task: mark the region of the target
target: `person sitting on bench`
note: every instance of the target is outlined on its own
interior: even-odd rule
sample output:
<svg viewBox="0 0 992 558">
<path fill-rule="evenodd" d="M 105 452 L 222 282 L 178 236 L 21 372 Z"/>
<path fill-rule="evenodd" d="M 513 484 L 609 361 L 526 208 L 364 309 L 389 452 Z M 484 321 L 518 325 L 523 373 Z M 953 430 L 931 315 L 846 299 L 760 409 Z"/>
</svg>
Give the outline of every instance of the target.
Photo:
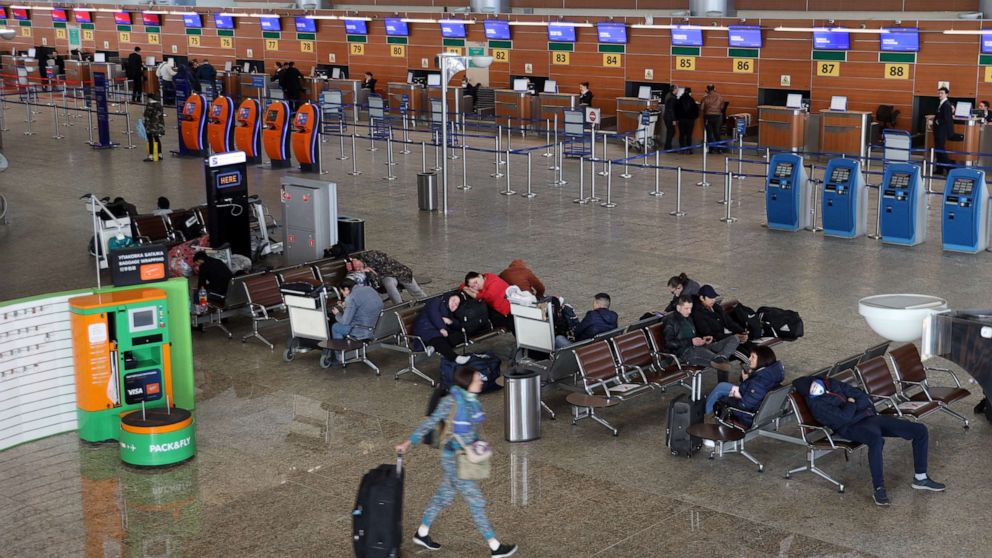
<svg viewBox="0 0 992 558">
<path fill-rule="evenodd" d="M 697 295 L 700 288 L 700 284 L 694 280 L 690 279 L 684 272 L 676 276 L 673 276 L 668 280 L 667 285 L 668 289 L 672 296 L 671 301 L 665 309 L 665 313 L 674 312 L 678 299 L 683 295 L 691 297 Z"/>
<path fill-rule="evenodd" d="M 217 306 L 223 306 L 233 273 L 223 261 L 209 256 L 202 250 L 196 252 L 193 257 L 194 271 L 198 275 L 197 292 L 202 288 L 207 292 L 208 301 Z"/>
<path fill-rule="evenodd" d="M 414 321 L 412 333 L 419 338 L 424 345 L 423 349 L 430 355 L 435 350 L 446 359 L 460 365 L 467 364 L 470 359 L 468 355 L 458 355 L 455 351 L 455 346 L 465 341 L 457 338 L 460 332 L 457 328 L 447 329 L 455 323 L 451 316 L 458 309 L 461 299 L 458 293 L 453 292 L 428 300 Z"/>
<path fill-rule="evenodd" d="M 344 299 L 344 307 L 343 311 L 335 305 L 331 310 L 337 320 L 331 327 L 333 339 L 343 339 L 349 336 L 356 339 L 371 339 L 384 303 L 375 290 L 365 285 L 357 285 L 353 279 L 345 278 L 341 283 L 339 287 Z"/>
<path fill-rule="evenodd" d="M 509 285 L 497 275 L 490 273 L 480 273 L 471 271 L 466 274 L 463 284 L 459 287 L 464 293 L 472 298 L 486 303 L 489 309 L 489 318 L 493 328 L 502 328 L 512 331 L 513 322 L 510 316 L 510 304 L 505 295 Z"/>
<path fill-rule="evenodd" d="M 885 437 L 898 437 L 912 441 L 915 475 L 911 485 L 913 489 L 936 491 L 944 491 L 945 485 L 930 478 L 927 473 L 928 445 L 928 428 L 923 424 L 890 416 L 878 414 L 869 396 L 863 391 L 847 383 L 835 380 L 805 377 L 794 382 L 797 391 L 805 395 L 809 409 L 815 419 L 845 439 L 862 443 L 868 446 L 869 463 L 874 490 L 873 494 L 874 502 L 881 507 L 891 505 L 885 489 L 883 470 L 883 449 Z"/>
<path fill-rule="evenodd" d="M 601 292 L 594 296 L 592 309 L 586 313 L 574 331 L 574 341 L 569 340 L 566 335 L 555 335 L 555 350 L 559 349 L 575 342 L 591 339 L 597 335 L 618 328 L 618 317 L 617 313 L 609 309 L 611 302 L 611 297 L 606 293 Z"/>
<path fill-rule="evenodd" d="M 679 296 L 674 312 L 666 315 L 663 321 L 663 329 L 666 349 L 684 363 L 695 366 L 708 366 L 718 370 L 718 382 L 727 382 L 728 372 L 732 369 L 728 358 L 733 355 L 739 344 L 738 337 L 731 335 L 719 341 L 714 341 L 712 337 L 698 335 L 690 317 L 692 312 L 693 302 L 688 295 Z"/>
<path fill-rule="evenodd" d="M 708 396 L 705 411 L 707 415 L 715 412 L 715 405 L 721 400 L 736 408 L 746 411 L 757 411 L 767 393 L 779 386 L 784 379 L 784 367 L 778 360 L 773 350 L 765 345 L 751 349 L 748 368 L 741 372 L 742 381 L 739 386 L 726 382 L 718 383 Z M 731 412 L 733 418 L 745 426 L 750 428 L 752 417 L 748 414 Z"/>
<path fill-rule="evenodd" d="M 539 300 L 544 298 L 545 292 L 545 286 L 540 280 L 522 259 L 515 259 L 510 263 L 508 267 L 499 274 L 499 277 L 505 281 L 508 285 L 515 285 L 523 291 L 534 294 Z"/>
<path fill-rule="evenodd" d="M 718 341 L 735 334 L 741 344 L 748 342 L 748 336 L 745 329 L 727 315 L 722 305 L 716 303 L 719 296 L 713 287 L 707 284 L 699 289 L 697 299 L 692 308 L 692 319 L 698 334 L 703 337 L 709 336 Z"/>
<path fill-rule="evenodd" d="M 368 250 L 361 253 L 359 258 L 352 258 L 353 270 L 358 271 L 371 271 L 378 275 L 391 301 L 395 304 L 402 304 L 402 298 L 398 288 L 399 283 L 416 299 L 426 298 L 425 294 L 415 280 L 411 269 L 386 253 L 376 250 Z"/>
</svg>

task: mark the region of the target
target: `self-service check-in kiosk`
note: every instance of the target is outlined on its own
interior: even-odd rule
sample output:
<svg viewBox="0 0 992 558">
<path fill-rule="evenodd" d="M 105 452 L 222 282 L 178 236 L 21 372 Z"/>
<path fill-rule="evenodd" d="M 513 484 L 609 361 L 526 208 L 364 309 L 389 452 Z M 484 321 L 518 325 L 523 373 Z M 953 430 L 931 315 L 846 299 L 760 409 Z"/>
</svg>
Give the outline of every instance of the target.
<svg viewBox="0 0 992 558">
<path fill-rule="evenodd" d="M 885 243 L 912 246 L 926 241 L 927 211 L 926 192 L 921 185 L 919 167 L 909 163 L 891 163 L 885 167 L 881 188 L 880 212 L 879 217 L 880 223 L 881 241 Z"/>
<path fill-rule="evenodd" d="M 187 152 L 199 155 L 203 153 L 207 146 L 206 135 L 206 122 L 207 110 L 204 97 L 196 93 L 192 93 L 185 101 L 182 109 L 181 122 L 181 140 Z"/>
<path fill-rule="evenodd" d="M 788 153 L 781 153 L 771 157 L 766 184 L 766 211 L 768 228 L 777 230 L 796 231 L 809 226 L 812 207 L 812 198 L 801 156 Z"/>
<path fill-rule="evenodd" d="M 221 246 L 225 243 L 229 244 L 232 252 L 252 258 L 250 219 L 251 209 L 249 205 L 246 171 L 246 156 L 242 151 L 233 152 L 211 155 L 205 162 L 206 195 L 208 216 L 207 223 L 211 246 Z"/>
<path fill-rule="evenodd" d="M 74 297 L 69 302 L 76 382 L 77 413 L 81 440 L 92 442 L 119 440 L 122 460 L 133 465 L 152 466 L 172 464 L 189 459 L 195 452 L 195 430 L 191 412 L 174 407 L 171 354 L 166 292 L 156 288 L 140 288 Z"/>
<path fill-rule="evenodd" d="M 320 173 L 320 160 L 319 140 L 320 130 L 320 112 L 316 105 L 308 102 L 299 107 L 292 121 L 292 133 L 291 140 L 294 154 L 296 159 L 300 164 L 300 168 L 303 172 Z"/>
<path fill-rule="evenodd" d="M 265 151 L 271 162 L 272 168 L 287 168 L 290 164 L 290 107 L 286 101 L 274 101 L 266 107 L 263 121 L 262 140 Z"/>
<path fill-rule="evenodd" d="M 974 170 L 967 168 L 955 168 L 948 173 L 943 197 L 942 228 L 943 250 L 970 253 L 977 253 L 988 248 L 989 230 L 989 203 L 984 171 Z"/>
<path fill-rule="evenodd" d="M 859 161 L 851 159 L 832 159 L 828 164 L 825 171 L 822 198 L 822 224 L 824 234 L 843 238 L 853 238 L 863 235 L 867 228 L 868 191 L 865 184 Z"/>
<path fill-rule="evenodd" d="M 283 207 L 283 222 L 285 233 L 284 245 L 287 262 L 293 264 L 320 259 L 324 249 L 338 243 L 338 219 L 336 183 L 286 176 L 281 181 L 281 199 Z"/>
<path fill-rule="evenodd" d="M 254 163 L 260 162 L 262 149 L 261 142 L 261 108 L 259 102 L 253 99 L 246 99 L 239 105 L 235 119 L 234 141 L 236 149 L 245 153 L 247 162 Z"/>
<path fill-rule="evenodd" d="M 225 153 L 234 150 L 234 127 L 233 123 L 234 107 L 232 99 L 226 96 L 217 96 L 210 104 L 207 128 L 208 141 L 211 151 L 215 153 Z"/>
</svg>

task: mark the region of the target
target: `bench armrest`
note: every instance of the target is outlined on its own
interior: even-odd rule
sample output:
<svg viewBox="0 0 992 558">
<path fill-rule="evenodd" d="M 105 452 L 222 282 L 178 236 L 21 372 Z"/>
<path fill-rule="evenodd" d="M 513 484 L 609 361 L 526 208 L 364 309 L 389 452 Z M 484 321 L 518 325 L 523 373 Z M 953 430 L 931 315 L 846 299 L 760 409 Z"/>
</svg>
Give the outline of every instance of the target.
<svg viewBox="0 0 992 558">
<path fill-rule="evenodd" d="M 962 386 L 958 378 L 954 372 L 946 368 L 926 367 L 923 368 L 928 372 L 939 372 L 944 373 L 950 376 L 953 380 L 957 388 L 961 388 Z"/>
<path fill-rule="evenodd" d="M 877 403 L 878 402 L 882 401 L 886 402 L 893 407 L 898 415 L 902 417 L 902 413 L 899 408 L 897 399 L 892 396 L 883 396 L 868 394 L 871 399 Z"/>
<path fill-rule="evenodd" d="M 811 425 L 800 422 L 799 424 L 800 428 L 818 431 L 821 432 L 830 444 L 832 449 L 838 449 L 829 430 L 825 427 L 816 425 Z"/>
</svg>

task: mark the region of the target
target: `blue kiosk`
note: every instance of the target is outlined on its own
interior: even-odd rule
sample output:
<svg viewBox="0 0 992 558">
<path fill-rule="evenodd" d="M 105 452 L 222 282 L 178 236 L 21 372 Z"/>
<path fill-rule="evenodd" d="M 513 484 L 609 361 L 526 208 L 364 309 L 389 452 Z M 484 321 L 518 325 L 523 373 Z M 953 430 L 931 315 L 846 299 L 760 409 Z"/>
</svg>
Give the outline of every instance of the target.
<svg viewBox="0 0 992 558">
<path fill-rule="evenodd" d="M 989 201 L 986 189 L 984 171 L 967 168 L 955 168 L 948 173 L 943 196 L 942 229 L 943 250 L 968 253 L 978 253 L 988 248 L 989 232 Z"/>
<path fill-rule="evenodd" d="M 781 153 L 773 156 L 770 160 L 766 182 L 766 205 L 767 225 L 769 229 L 788 231 L 796 231 L 811 226 L 812 197 L 801 156 L 790 153 Z"/>
<path fill-rule="evenodd" d="M 825 235 L 844 238 L 854 238 L 864 235 L 867 228 L 868 191 L 865 184 L 859 160 L 837 158 L 829 161 L 826 168 L 822 199 L 822 226 Z"/>
<path fill-rule="evenodd" d="M 881 239 L 883 243 L 912 246 L 926 241 L 927 217 L 926 192 L 921 183 L 919 166 L 909 163 L 890 163 L 885 169 L 881 186 L 880 213 L 880 225 Z"/>
</svg>

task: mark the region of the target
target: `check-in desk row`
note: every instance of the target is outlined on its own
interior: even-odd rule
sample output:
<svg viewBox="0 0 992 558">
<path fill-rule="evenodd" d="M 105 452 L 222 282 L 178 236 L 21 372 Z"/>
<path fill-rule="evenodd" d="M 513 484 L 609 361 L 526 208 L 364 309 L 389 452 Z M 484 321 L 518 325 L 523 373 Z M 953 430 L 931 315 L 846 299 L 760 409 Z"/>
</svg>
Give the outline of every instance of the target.
<svg viewBox="0 0 992 558">
<path fill-rule="evenodd" d="M 395 116 L 399 116 L 405 104 L 406 115 L 417 121 L 429 123 L 432 119 L 431 101 L 441 99 L 442 90 L 441 86 L 433 86 L 423 87 L 417 84 L 394 82 L 388 84 L 386 99 L 391 113 Z M 474 111 L 473 98 L 465 93 L 465 88 L 458 86 L 448 86 L 448 113 L 470 113 Z"/>
<path fill-rule="evenodd" d="M 557 117 L 559 128 L 563 128 L 564 122 L 563 111 L 578 108 L 578 95 L 565 93 L 541 93 L 537 95 L 532 95 L 528 92 L 499 89 L 495 91 L 495 116 L 498 123 L 503 123 L 510 119 L 513 127 L 522 126 L 526 128 L 533 127 L 536 121 L 538 127 L 542 128 L 549 119 L 553 123 Z"/>
<path fill-rule="evenodd" d="M 967 166 L 976 166 L 985 167 L 992 166 L 992 126 L 987 125 L 983 117 L 975 116 L 968 118 L 954 118 L 953 132 L 962 135 L 963 139 L 959 141 L 953 141 L 949 140 L 945 142 L 945 150 L 967 152 L 963 154 L 948 153 L 948 158 L 953 162 Z M 934 146 L 933 137 L 933 123 L 934 115 L 926 115 L 926 139 L 925 146 L 928 150 Z"/>
<path fill-rule="evenodd" d="M 759 146 L 775 149 L 795 151 L 822 152 L 860 156 L 866 153 L 870 129 L 871 114 L 867 112 L 823 110 L 818 113 L 811 113 L 802 109 L 763 105 L 758 107 L 759 113 Z"/>
</svg>

